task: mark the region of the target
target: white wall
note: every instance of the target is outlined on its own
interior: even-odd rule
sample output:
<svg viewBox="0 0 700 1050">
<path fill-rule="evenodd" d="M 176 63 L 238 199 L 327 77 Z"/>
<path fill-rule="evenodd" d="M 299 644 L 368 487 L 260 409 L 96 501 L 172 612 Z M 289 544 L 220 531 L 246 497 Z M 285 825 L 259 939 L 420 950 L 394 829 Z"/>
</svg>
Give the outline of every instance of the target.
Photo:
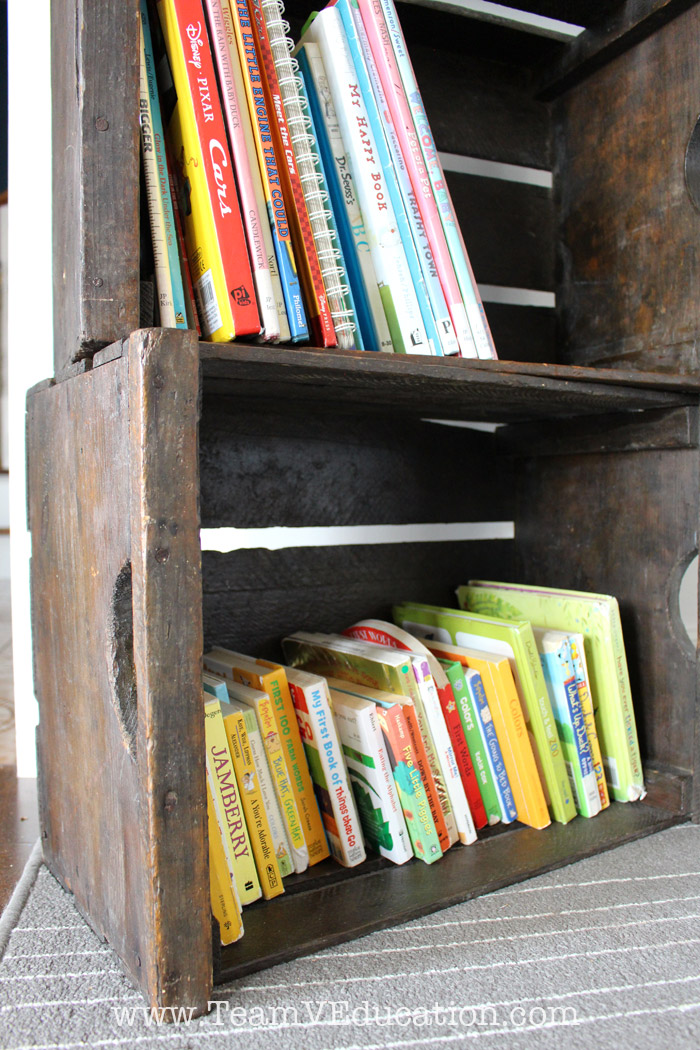
<svg viewBox="0 0 700 1050">
<path fill-rule="evenodd" d="M 50 116 L 50 10 L 48 0 L 36 0 L 32 3 L 8 3 L 9 59 L 9 308 L 8 331 L 9 363 L 9 439 L 12 606 L 18 775 L 36 775 L 34 732 L 38 713 L 33 692 L 29 595 L 29 536 L 26 529 L 24 422 L 26 390 L 52 374 L 51 171 Z M 27 48 L 31 40 L 31 75 L 27 75 Z"/>
</svg>

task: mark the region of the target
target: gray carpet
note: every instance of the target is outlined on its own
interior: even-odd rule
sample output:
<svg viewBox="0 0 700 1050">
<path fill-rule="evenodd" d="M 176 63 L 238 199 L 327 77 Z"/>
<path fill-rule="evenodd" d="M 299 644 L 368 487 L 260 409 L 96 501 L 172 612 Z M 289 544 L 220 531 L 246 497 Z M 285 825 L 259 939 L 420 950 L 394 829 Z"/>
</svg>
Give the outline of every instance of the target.
<svg viewBox="0 0 700 1050">
<path fill-rule="evenodd" d="M 5 1050 L 51 1050 L 66 1047 L 190 1048 L 252 1050 L 376 1050 L 380 1048 L 481 1046 L 486 1050 L 588 1050 L 592 1048 L 698 1050 L 700 1038 L 700 827 L 684 825 L 445 911 L 240 980 L 216 990 L 219 1011 L 185 1025 L 158 1025 L 124 976 L 117 958 L 85 925 L 66 894 L 42 865 L 21 911 L 14 905 L 13 927 L 0 966 L 0 1046 Z"/>
</svg>

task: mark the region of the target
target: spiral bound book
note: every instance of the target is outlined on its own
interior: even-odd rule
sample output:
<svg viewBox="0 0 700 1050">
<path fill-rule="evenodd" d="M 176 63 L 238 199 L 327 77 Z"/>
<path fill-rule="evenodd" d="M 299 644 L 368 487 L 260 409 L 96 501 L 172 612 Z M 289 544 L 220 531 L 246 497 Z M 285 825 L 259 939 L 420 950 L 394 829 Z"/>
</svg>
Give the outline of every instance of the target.
<svg viewBox="0 0 700 1050">
<path fill-rule="evenodd" d="M 283 6 L 281 0 L 262 0 L 261 7 L 277 75 L 277 79 L 312 234 L 319 262 L 323 284 L 335 331 L 338 346 L 343 349 L 359 348 L 357 323 L 351 303 L 340 246 L 330 220 L 331 213 L 328 207 L 328 198 L 314 137 L 311 133 L 312 122 L 297 62 L 292 56 L 293 42 L 288 38 L 289 24 L 282 18 Z"/>
</svg>

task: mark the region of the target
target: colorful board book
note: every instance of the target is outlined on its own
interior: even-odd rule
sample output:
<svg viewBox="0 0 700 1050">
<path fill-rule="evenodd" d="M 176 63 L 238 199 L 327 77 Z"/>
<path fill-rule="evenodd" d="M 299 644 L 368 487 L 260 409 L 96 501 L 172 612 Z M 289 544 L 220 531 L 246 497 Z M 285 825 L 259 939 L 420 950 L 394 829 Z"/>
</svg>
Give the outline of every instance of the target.
<svg viewBox="0 0 700 1050">
<path fill-rule="evenodd" d="M 612 595 L 490 581 L 474 580 L 457 590 L 460 605 L 468 605 L 508 619 L 525 618 L 538 626 L 582 633 L 598 734 L 610 792 L 615 800 L 625 802 L 642 798 L 645 793 L 641 760 L 618 603 Z"/>
<path fill-rule="evenodd" d="M 288 668 L 287 673 L 305 751 L 331 853 L 337 861 L 346 867 L 354 867 L 366 859 L 361 826 L 343 757 L 343 752 L 331 709 L 326 682 L 324 677 L 295 668 Z"/>
<path fill-rule="evenodd" d="M 577 815 L 572 791 L 530 622 L 526 620 L 513 621 L 458 610 L 408 603 L 394 612 L 395 618 L 406 627 L 405 621 L 415 621 L 431 628 L 435 636 L 458 644 L 508 656 L 527 728 L 553 818 L 560 823 L 566 823 Z"/>
</svg>

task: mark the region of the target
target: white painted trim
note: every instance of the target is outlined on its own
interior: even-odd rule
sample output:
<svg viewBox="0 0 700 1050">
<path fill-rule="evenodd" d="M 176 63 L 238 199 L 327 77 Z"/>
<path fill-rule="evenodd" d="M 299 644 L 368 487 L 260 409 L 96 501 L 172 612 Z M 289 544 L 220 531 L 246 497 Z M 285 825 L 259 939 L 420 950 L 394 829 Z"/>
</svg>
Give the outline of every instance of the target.
<svg viewBox="0 0 700 1050">
<path fill-rule="evenodd" d="M 491 178 L 550 189 L 554 186 L 552 172 L 547 170 L 493 161 L 450 153 L 439 152 L 438 155 L 444 171 Z"/>
<path fill-rule="evenodd" d="M 282 526 L 242 529 L 227 527 L 202 529 L 200 534 L 201 550 L 226 553 L 244 549 L 263 549 L 274 550 L 305 547 L 389 544 L 394 543 L 513 539 L 514 535 L 514 523 L 509 521 L 492 522 L 386 525 L 371 525 L 316 527 L 286 527 Z"/>
</svg>

